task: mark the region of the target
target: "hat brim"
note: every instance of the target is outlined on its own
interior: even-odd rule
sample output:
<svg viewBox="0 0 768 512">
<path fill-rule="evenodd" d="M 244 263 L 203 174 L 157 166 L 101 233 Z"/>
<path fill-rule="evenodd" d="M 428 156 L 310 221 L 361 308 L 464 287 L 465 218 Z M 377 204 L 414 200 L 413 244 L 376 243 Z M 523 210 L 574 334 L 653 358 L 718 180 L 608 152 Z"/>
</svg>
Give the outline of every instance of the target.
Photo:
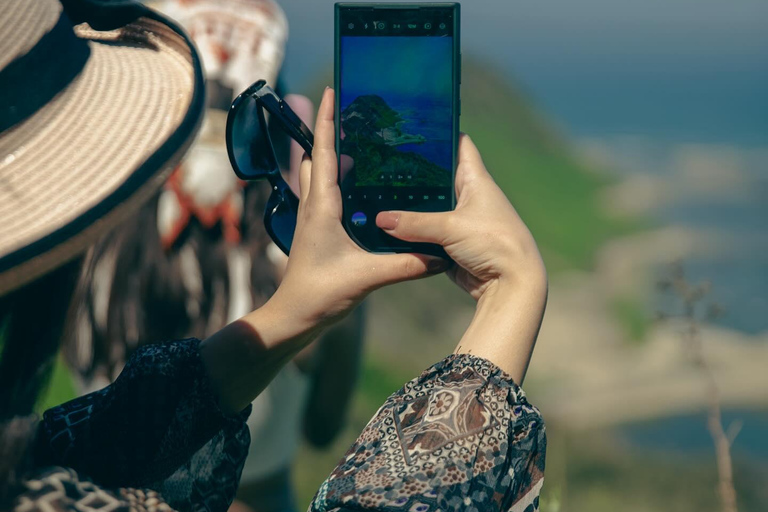
<svg viewBox="0 0 768 512">
<path fill-rule="evenodd" d="M 0 135 L 0 295 L 22 286 L 80 254 L 102 236 L 125 220 L 158 189 L 189 146 L 200 124 L 205 104 L 204 80 L 200 60 L 191 41 L 176 24 L 148 9 L 145 15 L 116 31 L 98 32 L 83 24 L 76 28 L 78 36 L 88 40 L 91 54 L 80 74 L 59 95 L 22 123 Z"/>
</svg>

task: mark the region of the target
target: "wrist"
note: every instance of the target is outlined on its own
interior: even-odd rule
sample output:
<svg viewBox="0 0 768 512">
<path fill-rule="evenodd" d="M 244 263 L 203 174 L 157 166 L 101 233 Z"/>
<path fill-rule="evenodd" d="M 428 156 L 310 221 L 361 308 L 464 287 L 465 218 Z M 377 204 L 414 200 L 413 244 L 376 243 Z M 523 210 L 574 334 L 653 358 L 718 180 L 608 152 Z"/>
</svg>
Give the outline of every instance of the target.
<svg viewBox="0 0 768 512">
<path fill-rule="evenodd" d="M 511 295 L 519 292 L 542 293 L 546 294 L 547 284 L 547 272 L 539 250 L 533 238 L 529 235 L 526 240 L 513 237 L 500 237 L 499 245 L 494 262 L 498 282 L 502 291 Z"/>
<path fill-rule="evenodd" d="M 503 306 L 516 303 L 522 300 L 528 301 L 545 300 L 548 292 L 548 278 L 542 261 L 533 261 L 530 265 L 519 265 L 513 271 L 503 272 L 496 278 L 478 300 L 477 310 L 484 308 L 494 309 L 499 305 Z"/>
<path fill-rule="evenodd" d="M 285 346 L 290 350 L 299 350 L 316 337 L 322 328 L 321 324 L 308 315 L 304 305 L 285 299 L 279 290 L 261 307 L 245 316 L 242 320 L 248 323 L 259 335 L 260 342 L 269 347 Z"/>
<path fill-rule="evenodd" d="M 547 296 L 547 283 L 545 275 L 530 275 L 525 278 L 508 279 L 500 278 L 487 288 L 478 301 L 476 310 L 472 321 L 462 337 L 456 353 L 469 353 L 487 359 L 506 372 L 520 385 L 523 381 L 543 317 Z"/>
</svg>

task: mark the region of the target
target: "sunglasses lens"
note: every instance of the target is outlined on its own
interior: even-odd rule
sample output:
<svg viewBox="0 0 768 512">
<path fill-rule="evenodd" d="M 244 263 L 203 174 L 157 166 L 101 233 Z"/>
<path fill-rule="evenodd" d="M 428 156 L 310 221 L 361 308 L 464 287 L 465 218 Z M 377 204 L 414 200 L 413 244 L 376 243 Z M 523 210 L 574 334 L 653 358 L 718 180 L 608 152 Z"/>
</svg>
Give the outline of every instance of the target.
<svg viewBox="0 0 768 512">
<path fill-rule="evenodd" d="M 296 225 L 298 206 L 298 201 L 294 195 L 289 191 L 285 191 L 283 196 L 279 193 L 274 193 L 270 198 L 267 208 L 267 217 L 265 221 L 269 227 L 270 235 L 281 250 L 287 254 L 290 250 Z"/>
<path fill-rule="evenodd" d="M 243 98 L 243 102 L 238 108 L 232 121 L 231 134 L 232 152 L 234 159 L 234 163 L 238 168 L 239 173 L 246 178 L 263 178 L 275 168 L 271 151 L 260 117 L 256 100 L 252 97 Z"/>
</svg>

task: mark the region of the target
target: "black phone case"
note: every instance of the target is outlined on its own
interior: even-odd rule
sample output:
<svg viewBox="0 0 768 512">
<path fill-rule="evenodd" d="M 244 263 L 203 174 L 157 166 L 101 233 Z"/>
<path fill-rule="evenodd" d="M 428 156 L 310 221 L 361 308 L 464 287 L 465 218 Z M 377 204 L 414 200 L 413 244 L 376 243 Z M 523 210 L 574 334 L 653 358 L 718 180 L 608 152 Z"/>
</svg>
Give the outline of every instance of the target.
<svg viewBox="0 0 768 512">
<path fill-rule="evenodd" d="M 453 120 L 453 178 L 455 178 L 458 160 L 459 127 L 461 111 L 460 95 L 461 73 L 460 28 L 460 3 L 335 3 L 334 21 L 334 78 L 335 100 L 335 120 L 340 120 L 340 26 L 342 9 L 361 9 L 368 10 L 375 9 L 444 8 L 453 10 L 453 98 L 452 102 Z M 433 244 L 419 243 L 412 243 L 406 246 L 394 247 L 367 247 L 356 236 L 348 224 L 347 207 L 346 201 L 342 198 L 343 206 L 342 224 L 349 236 L 361 247 L 370 252 L 381 252 L 416 253 L 439 256 L 446 259 L 450 259 L 441 246 Z M 340 154 L 340 122 L 335 122 L 335 143 L 338 166 Z M 451 202 L 451 210 L 456 207 L 455 186 L 450 188 Z"/>
</svg>

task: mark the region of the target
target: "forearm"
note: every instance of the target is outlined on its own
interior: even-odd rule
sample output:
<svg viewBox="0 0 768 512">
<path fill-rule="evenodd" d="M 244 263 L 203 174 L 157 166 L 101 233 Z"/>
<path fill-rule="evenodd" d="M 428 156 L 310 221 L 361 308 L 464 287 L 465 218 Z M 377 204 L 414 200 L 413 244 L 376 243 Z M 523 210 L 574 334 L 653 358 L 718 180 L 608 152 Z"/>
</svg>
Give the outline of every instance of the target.
<svg viewBox="0 0 768 512">
<path fill-rule="evenodd" d="M 319 334 L 321 327 L 315 322 L 303 319 L 300 311 L 294 310 L 291 304 L 283 301 L 278 292 L 264 306 L 227 326 L 202 342 L 200 346 L 200 354 L 223 412 L 237 412 L 246 407 L 269 383 L 284 365 Z"/>
<path fill-rule="evenodd" d="M 509 374 L 518 384 L 522 385 L 535 344 L 543 317 L 547 298 L 547 288 L 546 275 L 514 283 L 499 282 L 493 289 L 489 289 L 478 301 L 475 316 L 457 346 L 455 353 L 469 353 L 487 359 Z"/>
</svg>

